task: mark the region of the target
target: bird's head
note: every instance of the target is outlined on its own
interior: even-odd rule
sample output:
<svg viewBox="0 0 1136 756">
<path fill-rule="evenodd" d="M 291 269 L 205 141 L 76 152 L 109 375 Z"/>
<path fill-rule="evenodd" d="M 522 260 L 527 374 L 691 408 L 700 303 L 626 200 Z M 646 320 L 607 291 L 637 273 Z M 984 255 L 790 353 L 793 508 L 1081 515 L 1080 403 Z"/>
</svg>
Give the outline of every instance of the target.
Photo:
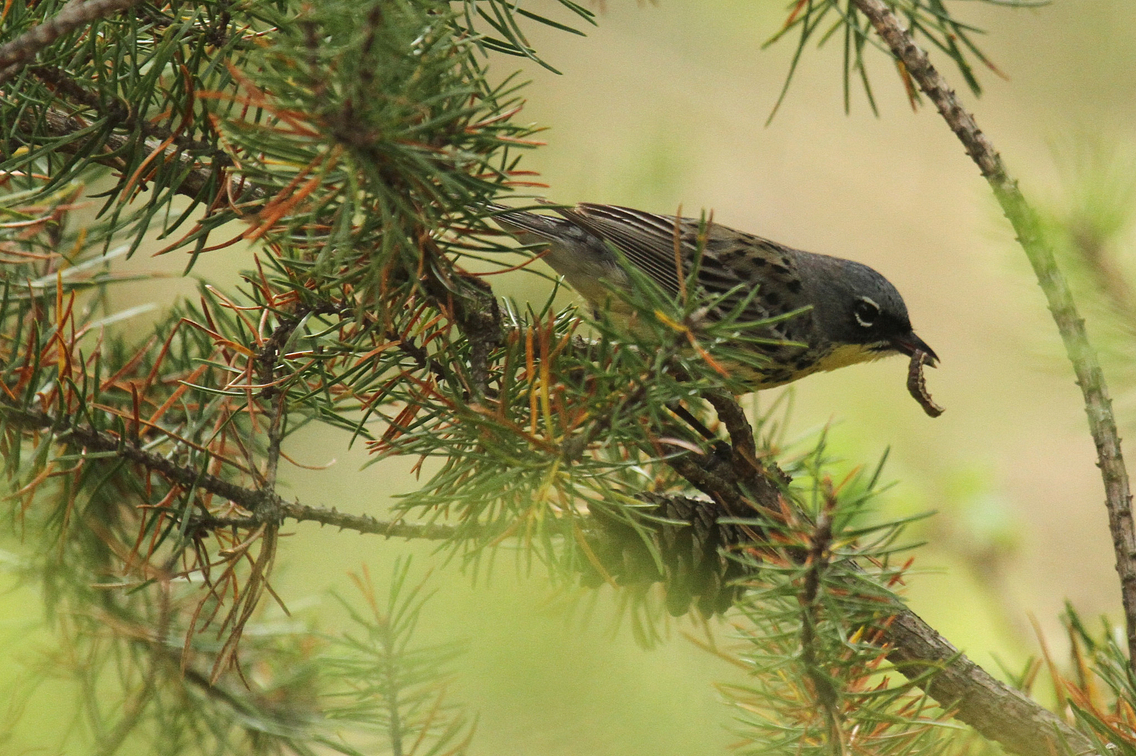
<svg viewBox="0 0 1136 756">
<path fill-rule="evenodd" d="M 804 288 L 813 307 L 813 316 L 820 334 L 835 347 L 820 369 L 830 370 L 849 364 L 871 360 L 897 353 L 912 356 L 917 350 L 928 354 L 927 364 L 934 366 L 938 359 L 933 350 L 913 332 L 904 300 L 894 286 L 880 274 L 868 266 L 851 261 L 819 255 L 809 254 L 799 261 Z"/>
</svg>

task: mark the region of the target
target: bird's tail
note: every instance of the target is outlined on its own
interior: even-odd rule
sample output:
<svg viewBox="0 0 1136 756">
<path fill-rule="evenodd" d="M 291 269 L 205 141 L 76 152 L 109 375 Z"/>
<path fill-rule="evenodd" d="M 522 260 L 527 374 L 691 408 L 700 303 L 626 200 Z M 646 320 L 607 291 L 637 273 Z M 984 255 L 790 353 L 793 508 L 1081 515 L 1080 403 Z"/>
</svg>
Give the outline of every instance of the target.
<svg viewBox="0 0 1136 756">
<path fill-rule="evenodd" d="M 566 229 L 571 228 L 572 224 L 560 217 L 539 214 L 523 210 L 517 210 L 497 204 L 488 204 L 488 209 L 492 212 L 491 219 L 505 231 L 516 236 L 526 242 L 555 240 L 564 237 Z M 528 233 L 538 238 L 526 240 L 522 238 Z"/>
</svg>

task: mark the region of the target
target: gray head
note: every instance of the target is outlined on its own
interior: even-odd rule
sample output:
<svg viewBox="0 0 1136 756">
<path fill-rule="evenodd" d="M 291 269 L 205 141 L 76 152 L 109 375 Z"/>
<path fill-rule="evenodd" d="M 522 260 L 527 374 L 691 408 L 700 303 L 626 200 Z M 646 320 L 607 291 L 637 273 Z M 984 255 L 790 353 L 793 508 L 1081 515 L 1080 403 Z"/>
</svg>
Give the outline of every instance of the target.
<svg viewBox="0 0 1136 756">
<path fill-rule="evenodd" d="M 835 345 L 857 345 L 865 352 L 864 360 L 897 352 L 910 356 L 918 349 L 931 357 L 930 364 L 937 360 L 934 351 L 913 332 L 905 303 L 896 288 L 880 274 L 868 266 L 852 261 L 804 252 L 798 259 L 803 285 L 808 298 L 813 304 L 813 313 L 819 332 Z"/>
</svg>

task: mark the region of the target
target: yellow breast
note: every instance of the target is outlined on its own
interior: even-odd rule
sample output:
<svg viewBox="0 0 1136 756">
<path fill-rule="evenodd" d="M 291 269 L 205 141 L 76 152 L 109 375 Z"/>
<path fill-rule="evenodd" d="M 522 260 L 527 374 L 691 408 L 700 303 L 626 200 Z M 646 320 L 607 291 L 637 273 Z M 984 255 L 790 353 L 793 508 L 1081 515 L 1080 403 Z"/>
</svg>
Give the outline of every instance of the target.
<svg viewBox="0 0 1136 756">
<path fill-rule="evenodd" d="M 859 363 L 876 360 L 894 353 L 890 352 L 883 352 L 871 349 L 864 345 L 854 344 L 844 344 L 838 346 L 821 358 L 809 372 L 829 371 Z"/>
</svg>

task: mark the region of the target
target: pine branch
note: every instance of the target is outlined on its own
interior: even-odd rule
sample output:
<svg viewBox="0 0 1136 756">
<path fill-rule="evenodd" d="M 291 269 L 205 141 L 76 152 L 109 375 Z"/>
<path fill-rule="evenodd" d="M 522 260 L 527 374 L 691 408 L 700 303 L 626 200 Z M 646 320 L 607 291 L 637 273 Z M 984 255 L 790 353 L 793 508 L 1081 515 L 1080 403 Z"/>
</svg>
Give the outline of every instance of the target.
<svg viewBox="0 0 1136 756">
<path fill-rule="evenodd" d="M 144 450 L 131 441 L 75 423 L 68 422 L 44 412 L 22 409 L 0 400 L 0 415 L 9 423 L 24 430 L 51 431 L 58 443 L 71 443 L 91 451 L 113 453 L 121 459 L 140 465 L 159 474 L 170 482 L 187 489 L 199 489 L 233 502 L 252 513 L 246 517 L 223 517 L 206 515 L 194 518 L 191 524 L 197 530 L 232 527 L 253 530 L 264 525 L 290 519 L 300 522 L 314 522 L 360 533 L 429 540 L 444 540 L 454 537 L 454 528 L 440 525 L 407 523 L 398 521 L 382 521 L 367 515 L 351 515 L 332 508 L 311 506 L 285 500 L 273 491 L 267 492 L 243 487 L 193 467 L 179 465 L 160 455 Z"/>
<path fill-rule="evenodd" d="M 879 608 L 879 616 L 889 618 L 880 624 L 882 635 L 880 643 L 894 667 L 960 721 L 971 726 L 984 737 L 1000 744 L 1009 752 L 1026 756 L 1069 753 L 1078 756 L 1101 755 L 1086 737 L 1021 692 L 994 678 L 900 601 L 893 599 Z M 654 529 L 664 560 L 675 558 L 672 531 L 698 529 L 705 533 L 695 550 L 734 550 L 754 545 L 751 538 L 722 505 L 678 495 L 669 496 L 651 495 L 648 500 L 656 506 L 650 515 L 665 522 Z M 793 556 L 801 563 L 813 565 L 806 573 L 805 602 L 816 594 L 816 571 L 821 564 L 825 542 L 831 537 L 822 515 L 813 535 L 813 550 Z M 649 561 L 636 534 L 619 537 L 609 527 L 605 536 L 620 545 L 596 544 L 596 549 L 615 549 L 616 559 L 630 564 Z M 625 582 L 663 580 L 665 575 L 631 575 Z M 806 634 L 804 651 L 807 663 L 812 636 Z M 685 512 L 696 518 L 676 526 L 674 520 L 687 519 Z M 685 542 L 676 549 L 683 554 L 691 549 Z M 744 562 L 730 559 L 731 570 Z M 734 572 L 733 583 L 745 577 Z M 759 572 L 760 564 L 749 569 Z"/>
<path fill-rule="evenodd" d="M 912 680 L 943 706 L 953 710 L 955 718 L 968 724 L 985 737 L 1001 744 L 1007 751 L 1025 756 L 1068 753 L 1077 756 L 1102 756 L 1087 738 L 1021 692 L 996 679 L 954 646 L 918 615 L 906 607 L 897 607 L 886 630 L 886 639 L 889 647 L 888 658 L 898 670 Z"/>
<path fill-rule="evenodd" d="M 971 725 L 986 737 L 1023 756 L 1050 752 L 1064 742 L 1078 755 L 1094 753 L 1088 741 L 1043 707 L 986 673 L 906 607 L 896 602 L 884 610 L 895 617 L 885 630 L 889 660 L 945 708 L 955 710 L 957 719 Z M 285 501 L 273 492 L 245 488 L 192 467 L 181 466 L 114 435 L 67 422 L 43 412 L 21 409 L 0 401 L 0 413 L 10 423 L 28 430 L 51 430 L 59 441 L 74 443 L 91 451 L 108 452 L 157 472 L 170 481 L 187 488 L 197 488 L 225 498 L 250 511 L 250 517 L 198 516 L 189 524 L 195 529 L 235 528 L 253 530 L 267 525 L 267 516 L 276 524 L 286 519 L 321 523 L 360 533 L 429 540 L 451 540 L 458 534 L 455 528 L 442 525 L 381 521 L 366 515 L 350 515 L 326 508 Z M 677 469 L 692 476 L 691 482 L 717 500 L 737 506 L 753 499 L 743 496 L 737 482 L 749 472 L 736 470 L 731 462 L 720 458 L 714 471 L 706 472 L 706 465 L 688 457 Z M 712 526 L 727 534 L 726 546 L 752 540 L 752 530 L 717 523 L 717 517 L 726 517 L 730 510 L 723 506 L 711 518 Z M 675 502 L 690 512 L 705 512 L 710 503 L 679 496 L 669 497 L 654 495 L 649 499 L 661 508 Z M 776 480 L 769 480 L 759 504 L 773 510 L 779 505 Z M 619 550 L 615 545 L 596 544 L 594 550 Z M 597 537 L 606 539 L 600 526 Z"/>
<path fill-rule="evenodd" d="M 157 141 L 149 145 L 154 150 L 165 141 L 183 151 L 191 151 L 202 156 L 208 156 L 215 165 L 229 165 L 231 161 L 228 155 L 207 142 L 195 139 L 139 117 L 136 108 L 132 108 L 129 102 L 119 99 L 110 103 L 69 75 L 64 70 L 54 66 L 36 65 L 28 68 L 30 74 L 51 87 L 69 102 L 94 112 L 128 133 L 136 130 Z M 65 129 L 76 124 L 68 124 L 60 111 L 58 117 L 48 117 L 48 125 L 55 124 Z M 52 134 L 49 129 L 49 136 L 60 137 L 70 135 L 70 130 Z"/>
<path fill-rule="evenodd" d="M 24 66 L 40 52 L 61 37 L 87 24 L 139 4 L 143 0 L 71 0 L 58 14 L 8 43 L 0 47 L 0 84 L 7 82 L 22 70 Z"/>
<path fill-rule="evenodd" d="M 443 525 L 410 523 L 399 521 L 382 521 L 368 515 L 356 515 L 340 512 L 336 508 L 305 505 L 297 502 L 282 501 L 277 505 L 281 519 L 288 519 L 300 522 L 313 522 L 359 533 L 420 540 L 452 540 L 457 534 L 455 527 Z M 203 516 L 193 519 L 192 526 L 201 529 L 229 528 L 248 529 L 258 527 L 262 522 L 256 517 L 227 517 Z"/>
<path fill-rule="evenodd" d="M 805 562 L 807 566 L 803 589 L 800 596 L 801 610 L 801 660 L 806 674 L 812 683 L 814 694 L 824 713 L 829 740 L 833 745 L 833 753 L 844 753 L 846 747 L 840 723 L 840 714 L 838 704 L 838 693 L 831 679 L 819 665 L 817 649 L 817 627 L 818 623 L 817 602 L 823 573 L 828 569 L 833 541 L 831 510 L 835 508 L 835 499 L 829 486 L 825 494 L 825 507 L 819 514 L 810 539 L 811 543 Z"/>
<path fill-rule="evenodd" d="M 947 709 L 957 709 L 959 718 L 1013 751 L 1025 754 L 1039 753 L 1062 737 L 1075 747 L 1075 753 L 1091 753 L 1088 743 L 1045 709 L 987 675 L 903 607 L 890 607 L 898 619 L 886 637 L 895 658 L 904 662 L 901 668 Z M 195 516 L 189 524 L 195 532 L 233 527 L 248 532 L 279 525 L 284 519 L 318 522 L 361 533 L 451 541 L 472 534 L 468 526 L 463 529 L 438 525 L 380 521 L 364 515 L 348 515 L 332 509 L 287 502 L 271 489 L 246 488 L 192 466 L 184 466 L 142 448 L 131 440 L 75 423 L 70 417 L 61 417 L 0 402 L 0 412 L 11 424 L 29 430 L 50 430 L 59 441 L 118 456 L 155 472 L 179 487 L 206 491 L 236 503 L 251 514 L 246 517 Z M 677 446 L 663 449 L 670 453 L 667 460 L 689 483 L 700 489 L 735 517 L 753 516 L 755 507 L 776 513 L 782 506 L 781 489 L 785 481 L 776 468 L 765 469 L 754 460 L 752 433 L 742 426 L 744 414 L 734 398 L 720 392 L 710 398 L 734 443 L 720 443 L 711 454 L 699 456 Z M 448 312 L 460 312 L 469 328 L 490 338 L 507 338 L 513 326 L 499 321 L 492 292 L 482 285 L 473 286 L 464 277 L 444 279 L 438 275 L 427 278 Z M 290 314 L 261 345 L 258 381 L 271 398 L 274 382 L 273 366 L 303 310 Z M 754 542 L 754 531 L 742 528 L 734 536 Z M 692 508 L 705 509 L 707 503 L 690 500 Z M 932 670 L 941 670 L 942 684 Z"/>
<path fill-rule="evenodd" d="M 901 25 L 884 0 L 854 0 L 906 71 L 932 101 L 989 183 L 1033 267 L 1063 341 L 1082 393 L 1106 494 L 1106 501 L 1125 613 L 1130 664 L 1136 672 L 1136 526 L 1133 519 L 1131 490 L 1107 386 L 1095 351 L 1089 342 L 1083 318 L 1079 315 L 1067 282 L 1057 266 L 1053 251 L 1042 235 L 1038 219 L 990 141 L 979 129 L 974 118 L 961 104 L 953 91 Z"/>
<path fill-rule="evenodd" d="M 145 141 L 146 154 L 152 154 L 164 161 L 171 159 L 177 160 L 184 171 L 183 178 L 173 190 L 177 194 L 195 199 L 207 194 L 223 196 L 224 192 L 212 189 L 215 182 L 227 180 L 227 170 L 232 162 L 226 154 L 211 149 L 204 154 L 199 154 L 198 143 L 193 140 L 175 140 L 162 129 L 137 123 L 131 116 L 103 110 L 99 114 L 109 118 L 120 116 L 123 128 L 139 127 L 147 134 L 154 134 Z M 120 170 L 126 166 L 122 156 L 131 152 L 131 138 L 116 134 L 93 134 L 88 138 L 67 140 L 58 148 L 61 152 L 71 155 L 88 155 L 92 162 Z M 57 107 L 50 107 L 44 112 L 41 124 L 43 135 L 50 139 L 69 137 L 89 129 L 89 124 Z M 30 145 L 35 144 L 31 136 L 39 131 L 32 113 L 25 113 L 17 126 L 27 134 L 22 138 L 17 132 L 16 139 Z M 240 200 L 264 199 L 264 193 L 247 186 L 234 186 L 234 196 Z M 100 145 L 98 151 L 90 154 L 92 145 Z M 83 98 L 75 100 L 84 105 L 87 96 L 84 92 Z M 210 158 L 209 164 L 203 161 L 204 156 Z M 36 67 L 40 73 L 49 69 Z"/>
</svg>

